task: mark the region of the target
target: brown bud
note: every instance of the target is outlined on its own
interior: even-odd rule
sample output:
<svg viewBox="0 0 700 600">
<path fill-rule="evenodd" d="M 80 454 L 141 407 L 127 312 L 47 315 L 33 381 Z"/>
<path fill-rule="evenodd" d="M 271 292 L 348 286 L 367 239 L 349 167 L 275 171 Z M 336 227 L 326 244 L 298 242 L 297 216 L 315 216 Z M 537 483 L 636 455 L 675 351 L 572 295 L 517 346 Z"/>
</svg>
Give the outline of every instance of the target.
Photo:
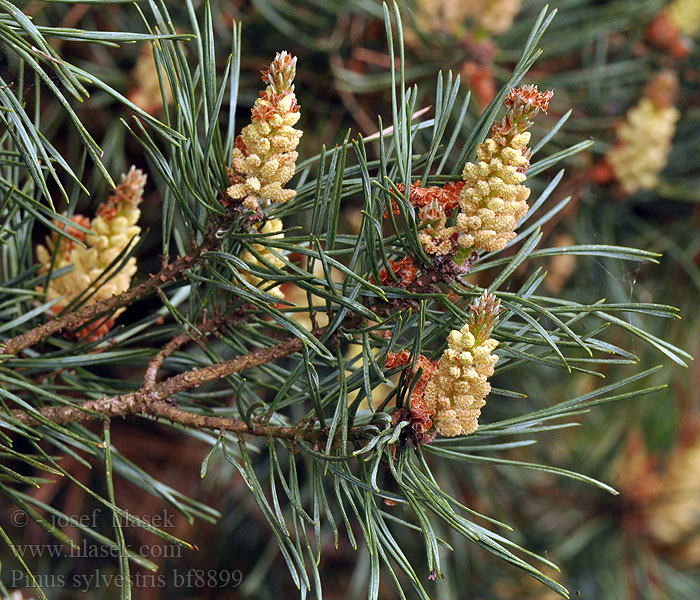
<svg viewBox="0 0 700 600">
<path fill-rule="evenodd" d="M 469 307 L 470 312 L 469 329 L 475 339 L 477 345 L 486 340 L 490 335 L 497 321 L 500 310 L 500 301 L 497 297 L 485 290 L 483 295 L 472 304 Z"/>
<path fill-rule="evenodd" d="M 262 79 L 264 83 L 271 86 L 276 93 L 281 93 L 285 91 L 293 91 L 294 88 L 292 82 L 296 73 L 296 66 L 297 58 L 286 51 L 283 51 L 276 54 L 275 58 L 270 65 L 261 71 Z"/>
<path fill-rule="evenodd" d="M 665 70 L 660 73 L 649 82 L 645 91 L 645 94 L 658 109 L 672 107 L 676 102 L 679 91 L 679 84 L 677 75 L 673 71 Z"/>
</svg>

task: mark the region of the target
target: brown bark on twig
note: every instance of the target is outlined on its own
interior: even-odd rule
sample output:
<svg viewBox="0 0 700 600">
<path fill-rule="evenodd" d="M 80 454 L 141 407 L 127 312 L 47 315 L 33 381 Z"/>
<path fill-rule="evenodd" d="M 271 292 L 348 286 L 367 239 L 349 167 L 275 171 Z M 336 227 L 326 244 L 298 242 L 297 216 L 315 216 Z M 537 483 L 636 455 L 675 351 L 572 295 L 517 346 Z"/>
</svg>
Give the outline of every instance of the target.
<svg viewBox="0 0 700 600">
<path fill-rule="evenodd" d="M 150 361 L 144 375 L 144 389 L 153 390 L 156 384 L 156 379 L 159 371 L 162 367 L 165 360 L 181 347 L 191 341 L 194 341 L 204 348 L 204 341 L 209 334 L 220 335 L 221 330 L 224 326 L 245 320 L 245 314 L 242 307 L 234 313 L 212 318 L 206 318 L 200 324 L 196 326 L 196 330 L 182 332 L 171 339 Z"/>
<path fill-rule="evenodd" d="M 124 417 L 132 415 L 151 416 L 168 419 L 185 427 L 195 427 L 284 438 L 304 437 L 312 440 L 323 433 L 319 430 L 310 431 L 296 427 L 286 427 L 258 425 L 251 429 L 245 422 L 239 420 L 192 413 L 180 408 L 167 400 L 175 394 L 236 373 L 281 359 L 301 350 L 303 342 L 294 336 L 274 346 L 254 351 L 201 369 L 193 369 L 169 378 L 162 382 L 151 386 L 147 384 L 133 392 L 67 406 L 53 406 L 37 409 L 41 416 L 57 424 L 80 422 L 101 418 Z M 13 410 L 13 416 L 25 425 L 37 426 L 42 423 L 29 413 L 22 410 Z M 314 335 L 321 335 L 326 329 L 322 328 L 314 331 Z"/>
<path fill-rule="evenodd" d="M 180 258 L 168 264 L 156 274 L 151 276 L 140 284 L 122 293 L 107 299 L 84 306 L 76 310 L 50 320 L 24 333 L 10 339 L 0 345 L 0 355 L 15 355 L 48 337 L 65 329 L 75 328 L 87 321 L 126 305 L 138 300 L 152 292 L 158 287 L 172 280 L 187 269 L 200 256 L 205 248 L 199 247 L 195 254 Z"/>
</svg>

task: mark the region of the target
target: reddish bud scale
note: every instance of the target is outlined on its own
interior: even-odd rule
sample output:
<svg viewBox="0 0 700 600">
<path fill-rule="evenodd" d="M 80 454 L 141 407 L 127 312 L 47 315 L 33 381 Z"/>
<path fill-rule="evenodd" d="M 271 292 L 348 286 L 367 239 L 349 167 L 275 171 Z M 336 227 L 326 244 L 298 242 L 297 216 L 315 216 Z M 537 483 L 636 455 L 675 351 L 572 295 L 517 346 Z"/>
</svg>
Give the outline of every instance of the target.
<svg viewBox="0 0 700 600">
<path fill-rule="evenodd" d="M 524 85 L 518 88 L 512 88 L 504 101 L 506 105 L 516 110 L 522 107 L 523 111 L 530 114 L 535 113 L 539 110 L 546 112 L 550 101 L 553 95 L 552 91 L 539 92 L 536 85 Z"/>
<path fill-rule="evenodd" d="M 83 326 L 79 329 L 68 332 L 67 335 L 71 336 L 81 341 L 92 342 L 97 340 L 103 337 L 111 330 L 115 323 L 115 319 L 112 317 L 103 317 L 97 321 Z"/>
<path fill-rule="evenodd" d="M 259 96 L 270 104 L 256 104 L 251 110 L 252 120 L 260 122 L 266 122 L 271 120 L 276 114 L 297 113 L 300 111 L 300 107 L 297 103 L 295 97 L 292 97 L 291 106 L 287 109 L 280 109 L 281 102 L 286 97 L 292 95 L 290 91 L 284 91 L 280 93 L 275 92 L 269 95 L 266 91 L 262 91 Z"/>
<path fill-rule="evenodd" d="M 688 57 L 690 53 L 690 48 L 688 43 L 681 34 L 678 28 L 669 17 L 666 10 L 656 17 L 649 26 L 647 30 L 646 38 L 648 42 L 667 52 L 673 57 L 679 59 L 683 59 Z"/>
<path fill-rule="evenodd" d="M 459 181 L 447 183 L 444 188 L 433 186 L 423 187 L 422 182 L 419 180 L 411 184 L 408 198 L 410 203 L 417 208 L 421 208 L 431 205 L 435 200 L 442 207 L 448 218 L 453 210 L 459 205 L 459 199 L 461 190 L 464 185 L 464 181 Z M 400 214 L 398 204 L 392 198 L 392 212 L 396 215 Z M 398 184 L 397 189 L 403 194 L 405 190 L 405 184 Z M 389 217 L 388 210 L 385 214 L 385 218 Z"/>
<path fill-rule="evenodd" d="M 396 262 L 388 260 L 394 274 L 398 277 L 400 286 L 405 288 L 415 281 L 417 277 L 418 270 L 415 264 L 411 258 L 407 256 Z M 388 271 L 385 268 L 380 271 L 380 284 L 384 286 L 395 286 L 395 281 L 389 275 Z M 371 283 L 377 283 L 372 276 L 370 279 Z"/>
<path fill-rule="evenodd" d="M 532 124 L 531 118 L 540 111 L 546 112 L 550 101 L 553 95 L 552 91 L 539 92 L 536 85 L 525 85 L 518 88 L 512 88 L 503 102 L 510 108 L 500 123 L 494 123 L 492 130 L 492 137 L 502 145 L 508 145 L 507 137 L 525 132 Z"/>
<path fill-rule="evenodd" d="M 411 426 L 414 433 L 414 439 L 419 443 L 430 443 L 436 435 L 427 433 L 432 429 L 433 425 L 430 413 L 427 411 L 424 396 L 425 389 L 437 367 L 437 363 L 428 359 L 421 354 L 417 359 L 412 372 L 414 376 L 422 368 L 422 373 L 412 392 L 410 399 Z M 384 368 L 392 369 L 409 364 L 413 360 L 407 349 L 395 354 L 389 351 Z"/>
</svg>

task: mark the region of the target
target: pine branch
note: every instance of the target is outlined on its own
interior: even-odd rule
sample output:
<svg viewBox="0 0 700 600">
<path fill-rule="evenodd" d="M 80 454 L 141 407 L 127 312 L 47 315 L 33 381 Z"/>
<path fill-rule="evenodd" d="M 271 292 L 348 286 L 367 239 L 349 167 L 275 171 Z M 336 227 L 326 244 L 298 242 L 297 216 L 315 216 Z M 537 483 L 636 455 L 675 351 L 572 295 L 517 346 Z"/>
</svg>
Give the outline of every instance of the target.
<svg viewBox="0 0 700 600">
<path fill-rule="evenodd" d="M 241 309 L 234 313 L 225 315 L 219 318 L 210 318 L 203 321 L 195 328 L 191 328 L 195 331 L 186 331 L 175 336 L 151 359 L 144 375 L 144 387 L 148 389 L 153 389 L 156 384 L 156 380 L 158 372 L 162 367 L 165 360 L 181 347 L 190 341 L 194 341 L 201 345 L 208 335 L 219 335 L 221 327 L 235 323 L 246 319 Z"/>
<path fill-rule="evenodd" d="M 297 426 L 292 428 L 256 427 L 252 428 L 243 421 L 195 414 L 184 411 L 166 401 L 176 394 L 234 374 L 279 360 L 302 350 L 303 341 L 296 337 L 290 337 L 278 344 L 200 369 L 195 368 L 169 378 L 158 384 L 153 384 L 158 362 L 152 360 L 146 372 L 144 385 L 132 392 L 98 400 L 86 401 L 79 405 L 46 407 L 38 410 L 46 419 L 61 425 L 91 420 L 103 417 L 122 417 L 138 415 L 162 417 L 185 426 L 232 431 L 257 435 L 288 438 L 298 434 L 301 429 Z M 166 354 L 191 338 L 186 333 L 174 337 L 155 358 L 165 358 Z M 12 415 L 25 425 L 36 426 L 41 423 L 25 411 L 15 409 Z M 313 335 L 322 336 L 327 328 L 323 327 L 313 331 Z M 318 435 L 318 429 L 312 436 Z"/>
<path fill-rule="evenodd" d="M 79 407 L 52 407 L 40 410 L 43 416 L 58 424 L 65 424 L 85 421 L 102 417 L 109 419 L 115 417 L 141 416 L 161 418 L 188 428 L 203 429 L 283 439 L 300 439 L 310 442 L 326 442 L 328 435 L 328 428 L 311 429 L 300 425 L 286 427 L 260 424 L 247 424 L 243 420 L 192 413 L 184 410 L 170 401 L 162 400 L 150 400 L 144 403 L 143 394 L 133 393 L 93 402 L 87 402 Z M 40 423 L 23 411 L 15 410 L 12 414 L 25 425 L 36 426 Z"/>
<path fill-rule="evenodd" d="M 643 318 L 678 316 L 670 306 L 633 302 L 613 287 L 613 304 L 603 304 L 584 283 L 585 267 L 571 281 L 571 301 L 541 294 L 546 259 L 582 257 L 657 262 L 655 253 L 573 240 L 554 247 L 541 246 L 554 224 L 572 210 L 585 211 L 574 192 L 590 174 L 568 177 L 563 200 L 554 195 L 563 173 L 546 182 L 540 173 L 589 146 L 576 132 L 559 134 L 571 110 L 553 127 L 535 125 L 533 154 L 545 150 L 526 172 L 534 199 L 501 252 L 474 252 L 465 264 L 478 279 L 463 280 L 459 264 L 427 254 L 425 239 L 455 224 L 422 217 L 413 188 L 435 193 L 465 179 L 463 169 L 492 129 L 503 99 L 532 66 L 553 13 L 542 10 L 521 54 L 524 30 L 511 38 L 513 74 L 492 64 L 496 80 L 509 80 L 480 119 L 468 111 L 469 95 L 463 101 L 459 75 L 440 73 L 435 96 L 411 84 L 434 70 L 404 45 L 398 4 L 373 13 L 385 21 L 390 48 L 382 72 L 334 74 L 354 94 L 360 86 L 391 87 L 393 121 L 369 138 L 345 141 L 296 165 L 295 197 L 250 214 L 221 199 L 221 190 L 231 184 L 231 156 L 238 149 L 238 169 L 247 175 L 278 167 L 265 149 L 248 156 L 249 145 L 235 142 L 242 32 L 234 24 L 230 56 L 220 78 L 220 18 L 208 2 L 186 2 L 194 42 L 187 50 L 176 32 L 185 13 L 178 5 L 171 16 L 165 2 L 147 4 L 137 22 L 155 35 L 131 33 L 132 21 L 104 41 L 151 39 L 166 125 L 142 115 L 130 128 L 147 157 L 162 200 L 162 269 L 129 291 L 87 306 L 96 287 L 110 277 L 112 266 L 46 324 L 31 328 L 52 306 L 39 291 L 47 278 L 34 261 L 35 224 L 62 235 L 76 207 L 92 146 L 86 132 L 75 139 L 88 149 L 74 174 L 38 132 L 57 130 L 37 98 L 35 120 L 19 110 L 32 104 L 22 82 L 0 94 L 10 132 L 2 148 L 0 215 L 1 270 L 0 335 L 0 398 L 6 413 L 0 444 L 6 457 L 28 465 L 21 473 L 5 467 L 0 491 L 25 511 L 23 496 L 8 486 L 42 482 L 34 471 L 63 472 L 75 486 L 97 497 L 47 454 L 85 453 L 105 463 L 109 508 L 118 516 L 112 479 L 117 474 L 190 516 L 202 516 L 181 495 L 126 460 L 109 443 L 110 418 L 137 417 L 212 445 L 199 473 L 203 478 L 216 449 L 240 472 L 278 543 L 302 597 L 312 590 L 321 598 L 321 555 L 328 524 L 339 542 L 334 516 L 342 514 L 351 546 L 360 528 L 368 551 L 369 595 L 378 597 L 380 578 L 391 574 L 402 597 L 409 583 L 421 598 L 430 597 L 424 575 L 437 580 L 456 572 L 449 562 L 473 560 L 461 545 L 472 542 L 525 571 L 567 598 L 566 590 L 520 557 L 540 558 L 472 518 L 505 526 L 462 505 L 473 500 L 460 485 L 481 468 L 535 469 L 610 488 L 587 476 L 538 461 L 514 460 L 510 450 L 535 442 L 523 437 L 575 425 L 579 415 L 600 404 L 636 398 L 662 389 L 658 384 L 639 390 L 636 382 L 653 370 L 591 390 L 572 400 L 561 401 L 554 368 L 603 376 L 610 366 L 636 363 L 634 350 L 611 332 L 631 333 L 678 363 L 690 358 L 665 335 L 653 336 Z M 469 437 L 422 440 L 414 435 L 424 423 L 425 367 L 449 357 L 469 320 L 471 302 L 481 291 L 486 286 L 505 306 L 494 333 L 499 355 L 484 420 Z M 155 292 L 163 306 L 129 321 L 100 342 L 71 343 L 55 333 L 90 327 Z M 66 61 L 49 65 L 54 54 L 22 47 L 21 66 L 42 78 L 31 59 L 52 72 L 73 96 L 88 74 Z M 57 215 L 38 202 L 48 180 L 65 171 L 76 187 L 67 215 Z M 592 64 L 546 87 L 572 89 L 585 72 L 600 83 L 618 72 L 604 64 L 605 45 Z M 304 109 L 323 102 L 313 76 L 299 77 L 297 94 Z M 96 40 L 103 32 L 36 26 L 46 38 Z M 423 536 L 428 563 L 413 566 L 409 536 L 393 537 L 403 528 Z M 608 202 L 594 222 L 595 243 L 607 238 L 608 223 L 623 222 Z M 281 0 L 290 10 L 282 30 L 303 22 L 308 7 Z M 464 380 L 441 399 L 463 405 L 467 374 L 454 368 Z M 110 172 L 123 161 L 121 140 L 106 145 Z M 127 550 L 118 527 L 112 547 L 120 550 L 120 573 L 128 578 Z M 90 84 L 128 110 L 137 109 L 104 82 Z M 361 209 L 361 223 L 344 224 L 348 202 Z M 313 141 L 316 113 L 304 112 L 302 125 Z M 692 277 L 695 243 L 682 250 Z M 401 354 L 408 362 L 396 371 L 386 360 Z M 584 113 L 577 113 L 574 125 L 591 133 Z M 508 478 L 508 495 L 514 504 L 518 478 Z M 329 326 L 319 329 L 315 313 L 327 315 Z M 52 268 L 49 277 L 71 273 L 70 267 Z M 435 117 L 416 121 L 430 103 Z M 13 28 L 28 43 L 38 34 Z M 337 24 L 337 9 L 327 13 L 328 27 Z M 245 185 L 255 190 L 261 179 L 245 177 Z M 254 570 L 263 577 L 267 567 L 261 559 Z M 437 548 L 455 546 L 448 560 Z M 143 379 L 124 382 L 136 368 Z M 24 451 L 32 443 L 42 461 Z M 456 51 L 441 68 L 460 60 Z M 230 390 L 246 378 L 237 395 Z M 60 115 L 78 125 L 69 111 Z M 591 34 L 604 26 L 591 22 Z M 559 150 L 549 145 L 556 133 Z M 248 454 L 257 445 L 263 456 Z"/>
<path fill-rule="evenodd" d="M 198 414 L 183 410 L 170 399 L 173 395 L 234 374 L 279 360 L 302 350 L 303 341 L 293 336 L 274 346 L 259 350 L 201 369 L 193 369 L 170 378 L 159 384 L 153 383 L 158 368 L 169 354 L 192 338 L 189 334 L 183 333 L 173 338 L 149 364 L 142 387 L 133 392 L 94 401 L 88 401 L 76 406 L 46 407 L 38 410 L 42 416 L 56 424 L 63 425 L 103 418 L 138 416 L 161 418 L 188 428 L 206 429 L 265 437 L 309 442 L 314 445 L 327 443 L 329 436 L 340 437 L 342 433 L 326 427 L 312 428 L 309 421 L 303 421 L 294 426 L 279 426 L 246 422 L 238 419 Z M 37 426 L 41 423 L 25 411 L 15 410 L 11 413 L 20 422 L 29 426 Z M 347 439 L 360 440 L 359 428 L 347 431 Z M 319 336 L 324 334 L 328 327 L 314 329 L 313 334 Z M 222 321 L 210 321 L 209 327 L 213 332 Z"/>
</svg>

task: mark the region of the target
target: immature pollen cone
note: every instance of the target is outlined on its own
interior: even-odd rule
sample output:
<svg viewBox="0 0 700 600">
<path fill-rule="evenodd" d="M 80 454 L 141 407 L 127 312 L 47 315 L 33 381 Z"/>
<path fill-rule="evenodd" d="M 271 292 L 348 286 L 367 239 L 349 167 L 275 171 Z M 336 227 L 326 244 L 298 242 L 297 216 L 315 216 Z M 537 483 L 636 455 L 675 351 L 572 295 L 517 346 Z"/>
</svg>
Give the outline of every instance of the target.
<svg viewBox="0 0 700 600">
<path fill-rule="evenodd" d="M 490 137 L 477 148 L 478 162 L 465 164 L 463 175 L 465 183 L 460 196 L 460 213 L 455 224 L 459 233 L 458 243 L 462 250 L 460 254 L 465 257 L 475 250 L 495 251 L 503 249 L 515 236 L 515 228 L 528 210 L 527 202 L 531 190 L 523 184 L 531 153 L 527 146 L 530 140 L 530 133 L 526 131 L 532 124 L 531 117 L 541 110 L 546 111 L 552 92 L 539 92 L 533 84 L 513 89 L 504 101 L 509 110 L 501 122 L 494 124 Z"/>
<path fill-rule="evenodd" d="M 46 246 L 38 245 L 36 249 L 38 261 L 42 264 L 40 273 L 48 274 L 55 254 L 54 270 L 69 266 L 73 267 L 71 271 L 49 281 L 46 287 L 46 297 L 48 301 L 64 296 L 63 300 L 53 306 L 52 311 L 58 314 L 73 300 L 84 294 L 86 305 L 106 299 L 129 289 L 131 280 L 137 269 L 136 258 L 132 256 L 124 263 L 119 264 L 119 256 L 139 240 L 141 229 L 137 224 L 140 216 L 139 205 L 143 197 L 146 175 L 140 170 L 133 167 L 122 177 L 120 183 L 109 198 L 98 207 L 95 218 L 91 220 L 81 215 L 73 215 L 72 221 L 91 231 L 92 236 L 69 226 L 65 231 L 78 240 L 86 243 L 87 247 L 82 246 L 53 232 L 46 240 Z M 76 338 L 93 340 L 104 336 L 114 324 L 116 318 L 124 309 L 120 308 L 110 317 L 105 317 L 89 324 L 83 324 L 72 333 Z M 36 289 L 44 292 L 43 284 Z M 63 230 L 64 225 L 54 221 Z"/>
<path fill-rule="evenodd" d="M 490 337 L 497 320 L 500 308 L 500 301 L 486 291 L 470 308 L 470 320 L 459 330 L 452 330 L 448 337 L 448 347 L 437 362 L 420 355 L 415 362 L 413 374 L 422 368 L 422 375 L 414 387 L 410 399 L 410 414 L 413 438 L 416 443 L 430 443 L 438 434 L 447 437 L 470 434 L 476 431 L 481 410 L 491 389 L 488 379 L 492 376 L 498 357 L 493 353 L 499 342 Z M 410 363 L 412 359 L 407 349 L 397 353 L 388 353 L 385 367 L 391 369 Z"/>
<path fill-rule="evenodd" d="M 628 193 L 633 193 L 640 189 L 652 189 L 657 186 L 660 172 L 665 168 L 680 114 L 674 106 L 678 90 L 678 80 L 673 72 L 665 71 L 656 76 L 648 85 L 644 96 L 627 113 L 624 121 L 617 127 L 617 140 L 615 146 L 608 152 L 606 159 L 622 189 Z"/>
<path fill-rule="evenodd" d="M 459 330 L 453 330 L 448 337 L 448 347 L 440 358 L 435 373 L 426 386 L 424 395 L 426 408 L 433 417 L 438 434 L 448 437 L 471 434 L 476 431 L 481 410 L 492 387 L 487 379 L 493 375 L 498 356 L 492 354 L 499 342 L 489 336 L 496 322 L 501 304 L 493 295 L 486 293 L 474 304 L 470 306 L 471 314 L 470 321 Z"/>
<path fill-rule="evenodd" d="M 228 197 L 242 203 L 245 208 L 254 211 L 260 206 L 265 207 L 271 203 L 288 201 L 296 195 L 296 191 L 284 187 L 294 175 L 298 155 L 296 149 L 303 132 L 293 127 L 301 116 L 294 92 L 293 80 L 296 72 L 296 58 L 285 52 L 280 52 L 270 66 L 262 71 L 262 81 L 268 85 L 252 107 L 251 123 L 244 128 L 237 139 L 233 153 L 231 184 L 227 191 Z"/>
</svg>

